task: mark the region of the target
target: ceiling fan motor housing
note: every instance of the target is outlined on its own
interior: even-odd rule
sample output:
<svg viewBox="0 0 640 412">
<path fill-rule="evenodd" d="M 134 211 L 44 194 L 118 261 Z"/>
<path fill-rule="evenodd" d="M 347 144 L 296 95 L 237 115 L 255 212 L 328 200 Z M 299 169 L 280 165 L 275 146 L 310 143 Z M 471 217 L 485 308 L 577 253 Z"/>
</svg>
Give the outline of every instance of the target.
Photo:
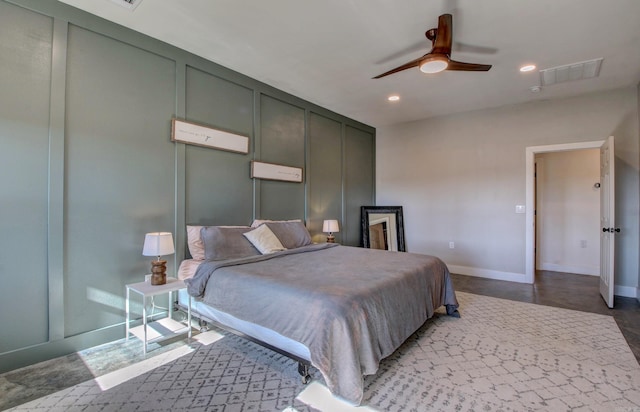
<svg viewBox="0 0 640 412">
<path fill-rule="evenodd" d="M 440 72 L 444 70 L 448 67 L 449 62 L 446 56 L 434 55 L 430 55 L 421 61 L 419 66 L 420 70 L 424 73 L 431 74 Z"/>
</svg>

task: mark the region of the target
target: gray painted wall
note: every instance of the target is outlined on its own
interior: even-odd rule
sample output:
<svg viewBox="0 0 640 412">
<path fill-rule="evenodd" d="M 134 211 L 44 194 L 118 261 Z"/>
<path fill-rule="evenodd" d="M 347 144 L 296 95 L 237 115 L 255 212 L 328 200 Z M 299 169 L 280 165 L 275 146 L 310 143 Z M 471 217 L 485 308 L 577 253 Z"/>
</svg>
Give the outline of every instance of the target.
<svg viewBox="0 0 640 412">
<path fill-rule="evenodd" d="M 339 115 L 176 48 L 56 2 L 17 0 L 0 2 L 0 166 L 0 195 L 2 211 L 0 247 L 0 372 L 124 337 L 124 285 L 142 280 L 149 271 L 149 258 L 140 255 L 145 232 L 173 231 L 177 252 L 168 259 L 168 273 L 174 273 L 186 253 L 185 224 L 249 224 L 255 218 L 284 219 L 305 218 L 315 241 L 325 241 L 320 229 L 324 218 L 338 218 L 343 226 L 338 238 L 344 244 L 359 245 L 359 206 L 375 203 L 375 129 Z M 182 118 L 250 137 L 250 153 L 246 155 L 170 142 L 171 117 Z M 253 180 L 249 177 L 251 159 L 304 168 L 304 183 Z"/>
<path fill-rule="evenodd" d="M 555 101 L 540 101 L 488 110 L 478 111 L 379 128 L 376 139 L 376 191 L 378 204 L 403 204 L 408 251 L 439 256 L 457 273 L 514 280 L 523 277 L 525 270 L 525 214 L 515 214 L 515 205 L 525 205 L 525 147 L 604 140 L 611 135 L 615 136 L 616 176 L 616 225 L 623 230 L 616 235 L 615 278 L 617 294 L 635 296 L 639 281 L 638 251 L 640 244 L 639 210 L 640 206 L 640 134 L 637 87 L 626 88 Z M 449 249 L 449 241 L 455 241 L 455 249 Z"/>
</svg>

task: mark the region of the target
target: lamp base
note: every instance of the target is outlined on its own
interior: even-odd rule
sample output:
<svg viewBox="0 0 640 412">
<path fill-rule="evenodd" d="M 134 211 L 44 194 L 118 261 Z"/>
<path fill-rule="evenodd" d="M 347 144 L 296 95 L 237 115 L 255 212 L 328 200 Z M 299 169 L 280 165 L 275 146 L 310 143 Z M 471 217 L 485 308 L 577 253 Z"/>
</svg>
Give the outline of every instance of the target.
<svg viewBox="0 0 640 412">
<path fill-rule="evenodd" d="M 166 284 L 166 266 L 167 260 L 155 260 L 151 262 L 152 266 L 151 273 L 152 271 L 151 280 L 151 285 L 162 285 Z"/>
<path fill-rule="evenodd" d="M 327 237 L 327 243 L 335 243 L 335 236 L 333 234 L 329 234 Z"/>
</svg>

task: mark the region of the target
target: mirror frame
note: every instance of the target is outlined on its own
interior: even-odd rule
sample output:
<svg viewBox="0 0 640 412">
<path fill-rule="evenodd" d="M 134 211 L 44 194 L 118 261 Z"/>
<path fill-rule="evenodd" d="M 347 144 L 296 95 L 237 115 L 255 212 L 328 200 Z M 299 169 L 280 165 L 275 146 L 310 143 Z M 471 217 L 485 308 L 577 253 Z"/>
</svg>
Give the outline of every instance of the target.
<svg viewBox="0 0 640 412">
<path fill-rule="evenodd" d="M 402 252 L 406 252 L 405 238 L 402 206 L 361 206 L 361 246 L 365 248 L 370 248 L 369 223 L 369 213 L 378 214 L 394 214 L 396 218 L 396 231 L 398 251 Z"/>
</svg>

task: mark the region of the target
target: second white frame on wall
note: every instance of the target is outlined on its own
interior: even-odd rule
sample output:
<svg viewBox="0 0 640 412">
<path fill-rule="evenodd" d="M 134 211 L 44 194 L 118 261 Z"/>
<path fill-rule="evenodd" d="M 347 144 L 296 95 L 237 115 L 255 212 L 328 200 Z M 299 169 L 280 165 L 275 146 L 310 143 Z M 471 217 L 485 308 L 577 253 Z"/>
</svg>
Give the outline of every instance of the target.
<svg viewBox="0 0 640 412">
<path fill-rule="evenodd" d="M 293 182 L 302 183 L 303 173 L 303 169 L 300 168 L 256 161 L 251 161 L 251 177 L 269 180 L 273 180 Z"/>
</svg>

